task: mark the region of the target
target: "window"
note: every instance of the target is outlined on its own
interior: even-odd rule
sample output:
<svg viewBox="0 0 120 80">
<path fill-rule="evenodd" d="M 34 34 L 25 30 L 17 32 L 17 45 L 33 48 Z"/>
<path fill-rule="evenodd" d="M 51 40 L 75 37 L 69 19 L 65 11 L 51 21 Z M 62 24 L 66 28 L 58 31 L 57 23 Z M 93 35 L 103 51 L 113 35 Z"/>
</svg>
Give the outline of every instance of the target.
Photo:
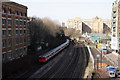
<svg viewBox="0 0 120 80">
<path fill-rule="evenodd" d="M 20 35 L 22 35 L 22 30 L 20 30 Z"/>
<path fill-rule="evenodd" d="M 2 48 L 5 48 L 6 46 L 6 41 L 2 41 Z"/>
<path fill-rule="evenodd" d="M 114 25 L 116 22 L 113 22 Z"/>
<path fill-rule="evenodd" d="M 119 46 L 120 48 L 120 43 Z"/>
<path fill-rule="evenodd" d="M 24 34 L 26 34 L 26 30 L 24 30 Z"/>
<path fill-rule="evenodd" d="M 20 49 L 20 53 L 22 54 L 22 49 Z"/>
<path fill-rule="evenodd" d="M 18 35 L 18 30 L 16 30 L 16 35 Z"/>
<path fill-rule="evenodd" d="M 5 12 L 5 8 L 2 8 L 2 14 L 6 13 Z"/>
<path fill-rule="evenodd" d="M 18 16 L 18 12 L 16 10 L 15 15 L 16 16 Z"/>
<path fill-rule="evenodd" d="M 11 47 L 12 45 L 12 41 L 10 40 L 8 40 L 8 46 Z"/>
<path fill-rule="evenodd" d="M 26 25 L 26 21 L 24 21 L 24 25 Z"/>
<path fill-rule="evenodd" d="M 16 50 L 16 58 L 18 55 L 18 50 Z"/>
<path fill-rule="evenodd" d="M 26 48 L 24 48 L 24 53 L 26 53 Z"/>
<path fill-rule="evenodd" d="M 18 40 L 16 40 L 16 46 L 18 44 Z"/>
<path fill-rule="evenodd" d="M 2 30 L 2 36 L 6 36 L 6 30 Z"/>
<path fill-rule="evenodd" d="M 2 25 L 5 25 L 6 23 L 6 19 L 2 19 Z"/>
<path fill-rule="evenodd" d="M 8 52 L 8 58 L 11 58 L 11 52 Z"/>
<path fill-rule="evenodd" d="M 116 37 L 114 33 L 113 36 L 114 37 Z"/>
<path fill-rule="evenodd" d="M 11 20 L 8 20 L 8 25 L 11 25 Z"/>
<path fill-rule="evenodd" d="M 20 39 L 20 43 L 23 43 L 23 39 Z"/>
<path fill-rule="evenodd" d="M 5 60 L 6 54 L 7 53 L 2 53 L 2 60 Z"/>
<path fill-rule="evenodd" d="M 16 20 L 16 26 L 18 26 L 18 20 Z"/>
<path fill-rule="evenodd" d="M 22 21 L 20 21 L 20 26 L 22 26 Z"/>
<path fill-rule="evenodd" d="M 26 42 L 26 39 L 24 37 L 24 42 Z"/>
<path fill-rule="evenodd" d="M 11 30 L 8 30 L 8 36 L 11 36 Z"/>
<path fill-rule="evenodd" d="M 24 12 L 23 16 L 26 17 L 26 14 Z"/>
<path fill-rule="evenodd" d="M 22 17 L 22 13 L 20 13 L 20 17 Z"/>
<path fill-rule="evenodd" d="M 8 15 L 11 15 L 11 11 L 9 9 L 8 11 Z"/>
</svg>

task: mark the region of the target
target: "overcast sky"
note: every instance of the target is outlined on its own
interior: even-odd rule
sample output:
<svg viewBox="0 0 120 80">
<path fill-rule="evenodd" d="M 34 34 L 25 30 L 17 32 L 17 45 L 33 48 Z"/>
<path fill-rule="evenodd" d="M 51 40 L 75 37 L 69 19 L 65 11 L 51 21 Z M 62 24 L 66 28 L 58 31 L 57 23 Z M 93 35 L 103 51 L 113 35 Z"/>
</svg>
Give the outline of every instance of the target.
<svg viewBox="0 0 120 80">
<path fill-rule="evenodd" d="M 28 7 L 28 16 L 32 16 L 41 17 L 39 18 L 47 17 L 53 20 L 58 20 L 61 24 L 61 22 L 65 22 L 66 24 L 67 20 L 68 19 L 72 19 L 76 17 L 80 17 L 82 19 L 91 19 L 96 16 L 101 17 L 103 19 L 111 19 L 112 3 L 116 0 L 10 0 L 21 4 L 22 4 Z"/>
</svg>

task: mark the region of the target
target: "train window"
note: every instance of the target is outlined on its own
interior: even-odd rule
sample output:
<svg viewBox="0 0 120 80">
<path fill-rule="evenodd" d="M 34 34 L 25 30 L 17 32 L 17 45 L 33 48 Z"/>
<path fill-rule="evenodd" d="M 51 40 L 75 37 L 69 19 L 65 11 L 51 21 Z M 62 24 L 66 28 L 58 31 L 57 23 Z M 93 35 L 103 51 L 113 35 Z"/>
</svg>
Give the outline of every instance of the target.
<svg viewBox="0 0 120 80">
<path fill-rule="evenodd" d="M 43 61 L 45 59 L 43 56 Z"/>
<path fill-rule="evenodd" d="M 40 56 L 39 59 L 42 59 Z"/>
</svg>

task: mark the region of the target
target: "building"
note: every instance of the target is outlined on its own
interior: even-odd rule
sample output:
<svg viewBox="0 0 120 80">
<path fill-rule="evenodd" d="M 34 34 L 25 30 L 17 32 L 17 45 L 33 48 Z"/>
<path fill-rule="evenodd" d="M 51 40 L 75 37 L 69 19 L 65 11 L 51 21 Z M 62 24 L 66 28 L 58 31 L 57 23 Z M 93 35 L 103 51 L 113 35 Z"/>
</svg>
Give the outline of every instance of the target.
<svg viewBox="0 0 120 80">
<path fill-rule="evenodd" d="M 69 20 L 67 20 L 67 28 L 73 28 L 80 31 L 81 34 L 82 32 L 82 23 L 81 19 L 77 17 L 77 18 Z"/>
<path fill-rule="evenodd" d="M 0 31 L 2 34 L 2 60 L 4 62 L 6 62 L 10 60 L 17 59 L 24 56 L 25 55 L 27 55 L 27 42 L 28 38 L 27 29 L 28 31 L 27 26 L 27 7 L 23 5 L 10 1 L 8 2 L 2 2 L 2 12 L 1 17 L 2 15 L 2 29 L 1 27 Z"/>
<path fill-rule="evenodd" d="M 63 22 L 62 21 L 61 27 L 65 27 L 65 23 Z"/>
<path fill-rule="evenodd" d="M 79 18 L 77 18 L 70 20 L 67 21 L 67 28 L 74 28 L 81 31 L 79 32 L 81 33 L 87 33 L 85 32 L 92 33 L 107 33 L 111 32 L 111 20 L 106 20 L 108 19 L 105 20 L 98 17 L 96 17 L 92 19 L 85 19 L 83 20 Z"/>
<path fill-rule="evenodd" d="M 117 1 L 114 1 L 112 8 L 112 32 L 111 43 L 111 47 L 114 51 L 115 50 L 117 51 L 115 52 L 120 51 L 120 1 L 119 0 L 115 0 Z"/>
</svg>

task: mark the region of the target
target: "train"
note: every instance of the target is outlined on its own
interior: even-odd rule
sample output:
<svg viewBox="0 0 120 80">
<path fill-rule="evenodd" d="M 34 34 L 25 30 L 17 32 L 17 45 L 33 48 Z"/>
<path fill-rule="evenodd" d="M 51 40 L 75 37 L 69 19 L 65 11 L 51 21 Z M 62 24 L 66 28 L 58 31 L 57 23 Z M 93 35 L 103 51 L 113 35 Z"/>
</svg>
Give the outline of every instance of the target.
<svg viewBox="0 0 120 80">
<path fill-rule="evenodd" d="M 46 62 L 56 55 L 57 54 L 62 50 L 68 46 L 70 41 L 67 39 L 66 42 L 55 48 L 44 54 L 40 56 L 39 57 L 39 62 L 45 63 Z"/>
</svg>

